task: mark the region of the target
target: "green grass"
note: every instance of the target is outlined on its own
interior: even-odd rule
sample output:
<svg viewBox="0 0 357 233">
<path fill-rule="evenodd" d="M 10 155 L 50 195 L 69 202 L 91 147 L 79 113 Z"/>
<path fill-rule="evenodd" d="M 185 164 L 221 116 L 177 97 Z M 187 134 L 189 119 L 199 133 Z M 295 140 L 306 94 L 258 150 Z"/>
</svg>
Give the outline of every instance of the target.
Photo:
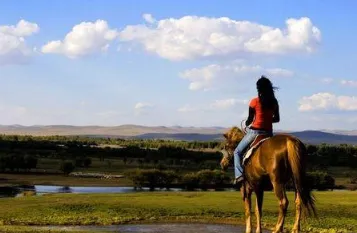
<svg viewBox="0 0 357 233">
<path fill-rule="evenodd" d="M 0 199 L 0 225 L 102 225 L 144 222 L 207 222 L 244 224 L 244 212 L 240 192 L 179 192 L 163 193 L 155 192 L 153 193 L 109 194 L 55 194 L 40 196 Z M 303 231 L 314 232 L 357 232 L 357 192 L 343 191 L 341 192 L 314 192 L 317 199 L 317 207 L 319 218 L 315 219 L 309 218 L 302 222 Z M 272 192 L 266 192 L 264 197 L 263 214 L 263 227 L 269 228 L 276 224 L 278 212 L 278 204 L 277 200 Z M 293 224 L 295 209 L 294 211 L 293 193 L 289 192 L 288 196 L 290 203 L 285 227 L 290 230 Z"/>
</svg>

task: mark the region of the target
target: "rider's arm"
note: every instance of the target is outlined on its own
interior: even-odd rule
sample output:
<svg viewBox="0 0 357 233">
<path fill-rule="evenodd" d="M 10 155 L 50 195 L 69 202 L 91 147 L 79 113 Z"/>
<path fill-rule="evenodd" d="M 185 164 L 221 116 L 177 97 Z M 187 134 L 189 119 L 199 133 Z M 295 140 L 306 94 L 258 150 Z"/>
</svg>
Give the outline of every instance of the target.
<svg viewBox="0 0 357 233">
<path fill-rule="evenodd" d="M 248 126 L 253 122 L 255 114 L 255 108 L 257 103 L 257 99 L 255 98 L 251 100 L 249 104 L 248 117 L 246 121 L 245 120 L 245 125 Z"/>
<path fill-rule="evenodd" d="M 248 117 L 245 123 L 247 127 L 248 126 L 253 122 L 253 121 L 255 113 L 255 109 L 251 107 L 249 107 L 248 116 Z"/>
</svg>

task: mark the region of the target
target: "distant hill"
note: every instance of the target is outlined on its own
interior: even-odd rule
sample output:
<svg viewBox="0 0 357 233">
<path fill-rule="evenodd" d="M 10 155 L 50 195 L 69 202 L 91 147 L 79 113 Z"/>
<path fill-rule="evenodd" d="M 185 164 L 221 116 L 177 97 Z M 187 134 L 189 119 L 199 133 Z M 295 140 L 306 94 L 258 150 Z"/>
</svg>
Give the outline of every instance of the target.
<svg viewBox="0 0 357 233">
<path fill-rule="evenodd" d="M 335 134 L 318 131 L 303 131 L 299 132 L 291 132 L 289 133 L 301 139 L 303 142 L 311 144 L 319 144 L 323 143 L 332 144 L 353 144 L 357 145 L 357 136 L 353 135 L 347 135 Z M 186 140 L 190 141 L 194 140 L 199 141 L 222 140 L 223 139 L 222 134 L 164 134 L 150 133 L 148 134 L 144 134 L 133 137 L 135 138 L 146 139 L 150 139 L 154 138 L 159 139 Z"/>
<path fill-rule="evenodd" d="M 323 143 L 332 144 L 352 144 L 357 145 L 357 135 L 349 135 L 337 134 L 319 131 L 302 131 L 300 132 L 294 132 L 290 133 L 301 139 L 302 141 L 307 142 L 311 144 L 319 144 Z"/>
<path fill-rule="evenodd" d="M 185 127 L 175 126 L 171 127 L 161 126 L 155 126 L 153 127 L 149 126 L 131 125 L 109 126 L 82 126 L 60 125 L 31 126 L 11 125 L 0 125 L 0 133 L 3 134 L 35 135 L 37 136 L 54 135 L 96 135 L 119 136 L 127 137 L 134 136 L 151 133 L 180 134 L 180 133 L 187 134 L 193 133 L 194 134 L 213 134 L 222 133 L 228 129 L 221 127 Z"/>
<path fill-rule="evenodd" d="M 209 134 L 189 133 L 178 133 L 174 134 L 156 133 L 149 133 L 147 134 L 143 134 L 132 137 L 132 138 L 145 139 L 158 139 L 177 140 L 197 141 L 206 141 L 221 140 L 223 139 L 222 134 Z"/>
<path fill-rule="evenodd" d="M 190 127 L 172 126 L 174 127 L 156 126 L 152 127 L 148 126 L 132 125 L 110 126 L 82 126 L 60 125 L 32 126 L 10 125 L 0 125 L 0 134 L 34 135 L 35 136 L 62 135 L 66 136 L 73 135 L 96 137 L 134 138 L 143 139 L 166 139 L 173 140 L 200 141 L 223 140 L 222 134 L 229 129 L 228 128 L 220 127 Z M 357 131 L 321 131 L 305 130 L 307 131 L 287 132 L 298 137 L 303 141 L 307 143 L 316 144 L 326 143 L 329 144 L 357 144 Z"/>
</svg>

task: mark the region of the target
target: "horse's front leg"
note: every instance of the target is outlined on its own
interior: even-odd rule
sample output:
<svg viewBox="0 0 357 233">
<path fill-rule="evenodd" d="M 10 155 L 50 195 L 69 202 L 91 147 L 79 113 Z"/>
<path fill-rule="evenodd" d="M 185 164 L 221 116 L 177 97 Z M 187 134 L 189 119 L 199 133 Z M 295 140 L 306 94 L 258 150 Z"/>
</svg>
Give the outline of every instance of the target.
<svg viewBox="0 0 357 233">
<path fill-rule="evenodd" d="M 245 210 L 246 226 L 246 233 L 251 233 L 252 231 L 251 214 L 251 197 L 252 191 L 250 190 L 245 190 L 245 196 L 243 193 L 244 197 Z M 244 188 L 245 187 L 241 188 L 244 189 Z M 243 192 L 244 194 L 244 191 Z"/>
<path fill-rule="evenodd" d="M 256 229 L 256 233 L 260 233 L 262 232 L 261 227 L 262 210 L 263 198 L 264 193 L 262 189 L 259 189 L 255 191 L 256 195 L 256 205 L 255 212 L 257 224 Z"/>
</svg>

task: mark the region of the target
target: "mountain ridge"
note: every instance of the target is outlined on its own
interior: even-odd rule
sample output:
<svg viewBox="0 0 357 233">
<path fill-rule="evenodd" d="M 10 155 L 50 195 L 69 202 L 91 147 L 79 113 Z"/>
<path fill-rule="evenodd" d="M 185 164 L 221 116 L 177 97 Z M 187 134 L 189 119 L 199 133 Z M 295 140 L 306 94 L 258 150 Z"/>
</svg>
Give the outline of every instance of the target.
<svg viewBox="0 0 357 233">
<path fill-rule="evenodd" d="M 64 125 L 32 125 L 28 126 L 20 125 L 0 125 L 0 134 L 11 135 L 21 135 L 44 136 L 54 135 L 69 136 L 105 137 L 107 137 L 141 139 L 167 139 L 171 140 L 202 141 L 223 140 L 222 136 L 230 127 L 213 126 L 207 127 L 179 126 L 149 126 L 129 124 L 124 125 L 110 126 L 90 125 L 86 126 Z M 276 130 L 275 133 L 289 133 L 300 138 L 304 142 L 315 144 L 327 143 L 328 144 L 357 144 L 357 130 L 302 130 L 298 131 L 284 130 Z"/>
</svg>

